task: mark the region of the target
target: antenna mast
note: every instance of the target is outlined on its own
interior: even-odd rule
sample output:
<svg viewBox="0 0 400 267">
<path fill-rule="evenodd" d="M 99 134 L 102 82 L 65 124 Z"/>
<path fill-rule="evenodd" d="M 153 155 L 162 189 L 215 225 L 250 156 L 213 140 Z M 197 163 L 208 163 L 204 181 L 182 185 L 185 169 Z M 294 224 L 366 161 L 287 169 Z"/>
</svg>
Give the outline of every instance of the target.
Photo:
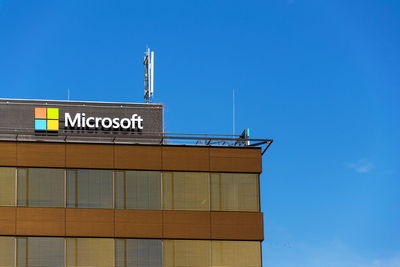
<svg viewBox="0 0 400 267">
<path fill-rule="evenodd" d="M 146 103 L 150 103 L 154 93 L 154 51 L 151 51 L 149 47 L 145 53 L 144 60 L 143 65 L 144 63 L 144 99 Z"/>
</svg>

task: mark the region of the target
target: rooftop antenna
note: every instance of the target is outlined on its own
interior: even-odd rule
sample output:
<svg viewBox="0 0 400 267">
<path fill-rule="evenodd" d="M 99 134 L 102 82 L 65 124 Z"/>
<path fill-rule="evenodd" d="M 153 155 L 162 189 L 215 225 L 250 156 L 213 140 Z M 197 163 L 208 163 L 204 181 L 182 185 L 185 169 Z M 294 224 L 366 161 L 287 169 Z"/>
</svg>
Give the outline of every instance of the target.
<svg viewBox="0 0 400 267">
<path fill-rule="evenodd" d="M 149 47 L 145 53 L 144 60 L 143 65 L 144 63 L 144 99 L 146 103 L 150 103 L 154 93 L 154 51 L 151 51 Z"/>
</svg>

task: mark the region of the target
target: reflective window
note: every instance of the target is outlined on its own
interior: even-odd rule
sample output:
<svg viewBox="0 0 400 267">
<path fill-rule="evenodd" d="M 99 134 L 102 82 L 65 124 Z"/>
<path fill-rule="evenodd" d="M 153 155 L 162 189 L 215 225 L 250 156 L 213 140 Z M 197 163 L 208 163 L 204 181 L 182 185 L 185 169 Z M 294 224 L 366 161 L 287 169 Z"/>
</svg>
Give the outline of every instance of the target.
<svg viewBox="0 0 400 267">
<path fill-rule="evenodd" d="M 116 250 L 115 261 L 116 267 L 162 267 L 162 240 L 142 239 L 115 239 L 115 252 Z"/>
<path fill-rule="evenodd" d="M 163 267 L 204 267 L 211 266 L 211 241 L 193 240 L 164 240 L 163 243 L 164 247 L 163 248 Z"/>
<path fill-rule="evenodd" d="M 121 209 L 161 209 L 161 172 L 153 171 L 116 171 L 115 174 L 116 208 Z"/>
<path fill-rule="evenodd" d="M 67 207 L 76 208 L 113 208 L 113 170 L 93 170 L 79 169 L 75 170 L 71 169 L 67 171 Z"/>
<path fill-rule="evenodd" d="M 0 266 L 9 267 L 14 267 L 15 265 L 15 238 L 13 237 L 0 237 Z"/>
<path fill-rule="evenodd" d="M 18 206 L 55 207 L 64 207 L 64 181 L 65 171 L 62 169 L 38 168 L 32 168 L 26 169 L 22 168 L 18 168 Z"/>
<path fill-rule="evenodd" d="M 15 204 L 15 196 L 16 168 L 12 168 L 2 167 L 0 169 L 0 206 L 14 206 Z"/>
<path fill-rule="evenodd" d="M 256 174 L 234 173 L 217 173 L 215 174 L 211 174 L 211 210 L 222 211 L 259 211 L 259 176 Z"/>
<path fill-rule="evenodd" d="M 209 173 L 193 172 L 163 172 L 163 205 L 165 210 L 210 210 L 210 205 L 209 201 L 210 197 L 210 184 Z"/>
<path fill-rule="evenodd" d="M 67 255 L 66 264 L 67 267 L 107 267 L 114 266 L 114 239 L 98 238 L 67 238 L 66 245 L 66 251 Z"/>
<path fill-rule="evenodd" d="M 26 238 L 17 238 L 17 267 L 63 267 L 64 265 L 64 238 L 59 238 L 31 237 Z"/>
<path fill-rule="evenodd" d="M 260 242 L 234 241 L 212 241 L 212 266 L 225 267 L 261 267 L 261 257 Z"/>
</svg>

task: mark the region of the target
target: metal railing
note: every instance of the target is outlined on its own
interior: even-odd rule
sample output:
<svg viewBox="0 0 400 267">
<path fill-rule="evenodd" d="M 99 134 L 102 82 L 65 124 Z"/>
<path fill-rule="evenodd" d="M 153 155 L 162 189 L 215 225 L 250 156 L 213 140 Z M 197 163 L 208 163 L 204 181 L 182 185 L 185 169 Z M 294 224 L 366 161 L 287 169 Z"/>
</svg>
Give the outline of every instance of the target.
<svg viewBox="0 0 400 267">
<path fill-rule="evenodd" d="M 5 131 L 0 129 L 0 141 L 20 141 L 43 142 L 87 143 L 103 143 L 126 144 L 142 144 L 165 145 L 179 145 L 202 146 L 219 146 L 242 147 L 262 147 L 262 154 L 264 154 L 274 141 L 271 139 L 264 139 L 244 138 L 238 135 L 206 134 L 172 133 L 148 133 L 132 132 L 110 131 L 67 131 L 61 130 L 56 133 L 47 132 L 41 133 L 32 133 L 32 131 L 12 130 Z"/>
</svg>

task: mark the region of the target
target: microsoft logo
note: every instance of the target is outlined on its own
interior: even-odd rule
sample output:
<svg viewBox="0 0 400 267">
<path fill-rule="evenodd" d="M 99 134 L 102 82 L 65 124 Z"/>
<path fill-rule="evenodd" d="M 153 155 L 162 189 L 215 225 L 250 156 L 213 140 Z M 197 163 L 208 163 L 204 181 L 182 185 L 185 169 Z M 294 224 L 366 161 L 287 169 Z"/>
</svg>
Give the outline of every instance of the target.
<svg viewBox="0 0 400 267">
<path fill-rule="evenodd" d="M 59 109 L 57 108 L 35 108 L 35 110 L 34 127 L 35 131 L 58 131 L 59 129 Z"/>
</svg>

